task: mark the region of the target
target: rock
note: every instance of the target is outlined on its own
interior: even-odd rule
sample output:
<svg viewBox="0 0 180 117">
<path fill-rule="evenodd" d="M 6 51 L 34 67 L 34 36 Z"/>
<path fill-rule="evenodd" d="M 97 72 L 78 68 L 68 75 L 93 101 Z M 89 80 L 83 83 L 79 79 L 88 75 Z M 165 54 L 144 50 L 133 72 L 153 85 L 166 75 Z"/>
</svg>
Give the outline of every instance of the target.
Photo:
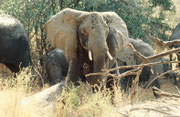
<svg viewBox="0 0 180 117">
<path fill-rule="evenodd" d="M 21 103 L 22 108 L 25 107 L 29 106 L 30 108 L 32 107 L 36 107 L 36 108 L 32 110 L 34 111 L 39 115 L 41 115 L 41 117 L 47 117 L 56 116 L 56 107 L 57 107 L 56 105 L 58 101 L 58 99 L 61 95 L 62 90 L 64 85 L 64 81 L 63 81 L 59 83 L 38 93 L 33 95 L 29 97 L 23 98 L 20 103 Z"/>
</svg>

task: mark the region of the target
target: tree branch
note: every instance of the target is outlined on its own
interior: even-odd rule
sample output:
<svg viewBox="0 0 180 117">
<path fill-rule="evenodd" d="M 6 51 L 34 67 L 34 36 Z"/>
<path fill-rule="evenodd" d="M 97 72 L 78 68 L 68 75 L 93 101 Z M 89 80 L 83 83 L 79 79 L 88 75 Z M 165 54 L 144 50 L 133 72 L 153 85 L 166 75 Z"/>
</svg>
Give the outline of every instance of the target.
<svg viewBox="0 0 180 117">
<path fill-rule="evenodd" d="M 156 44 L 162 47 L 168 47 L 174 45 L 180 44 L 180 39 L 178 39 L 171 41 L 164 41 L 158 38 L 151 35 L 150 35 Z"/>
<path fill-rule="evenodd" d="M 176 94 L 172 94 L 161 90 L 155 87 L 152 87 L 155 91 L 156 94 L 162 96 L 171 97 L 180 98 L 180 95 Z"/>
</svg>

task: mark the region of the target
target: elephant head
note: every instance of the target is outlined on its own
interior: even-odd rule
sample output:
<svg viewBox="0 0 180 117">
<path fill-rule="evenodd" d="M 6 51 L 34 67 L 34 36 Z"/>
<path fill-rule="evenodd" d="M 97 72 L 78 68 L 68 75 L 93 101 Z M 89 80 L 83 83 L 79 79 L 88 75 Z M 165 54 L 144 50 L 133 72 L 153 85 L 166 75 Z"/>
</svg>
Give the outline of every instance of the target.
<svg viewBox="0 0 180 117">
<path fill-rule="evenodd" d="M 126 25 L 122 19 L 114 12 L 88 12 L 80 11 L 68 8 L 66 8 L 54 16 L 45 24 L 45 28 L 48 36 L 48 40 L 51 42 L 52 46 L 63 49 L 67 60 L 69 64 L 69 68 L 66 80 L 71 80 L 72 82 L 76 82 L 79 74 L 80 69 L 84 63 L 90 63 L 90 68 L 93 73 L 99 72 L 103 69 L 111 66 L 109 63 L 117 58 L 115 58 L 116 53 L 120 52 L 123 48 L 124 43 L 128 41 L 128 33 Z M 88 78 L 89 84 L 97 84 L 98 82 L 103 80 L 103 76 L 96 76 L 92 78 Z M 108 39 L 107 37 L 112 37 L 112 39 Z"/>
</svg>

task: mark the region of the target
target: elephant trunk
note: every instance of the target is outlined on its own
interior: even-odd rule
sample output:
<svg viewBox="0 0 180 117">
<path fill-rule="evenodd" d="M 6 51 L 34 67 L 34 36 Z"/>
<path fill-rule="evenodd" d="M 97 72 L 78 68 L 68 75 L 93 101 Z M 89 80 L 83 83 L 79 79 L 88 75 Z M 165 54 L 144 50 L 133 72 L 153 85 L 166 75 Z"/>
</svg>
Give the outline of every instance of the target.
<svg viewBox="0 0 180 117">
<path fill-rule="evenodd" d="M 108 47 L 107 48 L 106 43 L 101 46 L 99 45 L 95 47 L 89 47 L 88 50 L 88 54 L 90 61 L 94 62 L 93 63 L 92 67 L 92 71 L 93 73 L 97 73 L 102 71 L 102 69 L 106 69 L 108 67 L 107 62 L 107 56 L 111 61 L 113 58 L 110 53 L 109 54 Z M 98 86 L 102 85 L 100 86 L 105 86 L 106 78 L 105 76 L 97 75 L 96 76 L 92 76 L 87 78 L 88 82 L 92 85 L 97 84 Z"/>
<path fill-rule="evenodd" d="M 105 55 L 104 54 L 96 56 L 93 54 L 93 68 L 92 66 L 93 70 L 93 73 L 97 73 L 103 71 L 101 70 L 106 68 L 105 58 Z M 99 86 L 100 85 L 104 85 L 104 83 L 106 79 L 105 77 L 100 75 L 98 75 L 94 76 L 88 77 L 88 80 L 91 85 L 97 84 Z"/>
</svg>

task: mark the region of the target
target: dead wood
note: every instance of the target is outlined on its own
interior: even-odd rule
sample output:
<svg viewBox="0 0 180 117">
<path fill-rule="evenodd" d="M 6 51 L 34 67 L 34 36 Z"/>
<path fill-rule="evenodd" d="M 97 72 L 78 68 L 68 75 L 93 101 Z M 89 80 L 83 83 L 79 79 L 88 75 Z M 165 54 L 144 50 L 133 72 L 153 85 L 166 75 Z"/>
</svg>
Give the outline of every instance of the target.
<svg viewBox="0 0 180 117">
<path fill-rule="evenodd" d="M 130 48 L 136 56 L 138 56 L 141 60 L 145 61 L 146 59 L 146 57 L 136 50 L 132 44 L 131 43 L 127 44 L 128 48 L 129 46 Z"/>
<path fill-rule="evenodd" d="M 161 53 L 153 56 L 146 57 L 144 56 L 136 50 L 132 44 L 128 44 L 127 46 L 129 46 L 135 55 L 137 55 L 142 61 L 140 65 L 136 65 L 124 66 L 119 67 L 108 70 L 106 69 L 107 70 L 102 70 L 102 72 L 100 73 L 91 73 L 86 75 L 86 77 L 95 75 L 99 75 L 110 76 L 116 79 L 119 79 L 126 76 L 132 75 L 136 75 L 136 77 L 132 85 L 131 91 L 130 93 L 130 97 L 132 98 L 134 94 L 135 90 L 135 86 L 137 85 L 139 81 L 139 77 L 142 71 L 143 67 L 153 65 L 162 64 L 175 63 L 179 63 L 179 61 L 162 62 L 147 63 L 149 62 L 159 58 L 162 57 L 166 56 L 170 54 L 180 52 L 180 48 L 176 48 L 176 49 L 169 50 L 166 52 Z M 127 69 L 129 68 L 133 68 L 135 69 L 130 70 L 119 75 L 115 74 L 111 74 L 110 72 L 118 69 Z M 150 86 L 154 80 L 155 80 L 163 75 L 164 75 L 170 72 L 174 71 L 175 70 L 171 70 L 167 72 L 166 72 L 159 76 L 158 76 L 151 81 L 146 88 Z"/>
<path fill-rule="evenodd" d="M 144 109 L 142 110 L 153 111 L 158 112 L 164 114 L 165 115 L 169 115 L 174 116 L 170 113 L 169 113 L 159 110 L 156 109 L 143 107 L 144 108 L 133 108 L 129 111 L 134 111 Z"/>
<path fill-rule="evenodd" d="M 166 56 L 170 54 L 180 52 L 180 48 L 174 48 L 176 49 L 169 50 L 166 52 L 161 53 L 153 56 L 147 57 L 146 58 L 146 62 L 149 62 L 158 58 Z"/>
<path fill-rule="evenodd" d="M 171 41 L 164 41 L 156 37 L 152 36 L 151 36 L 155 43 L 160 46 L 163 47 L 169 47 L 175 45 L 180 44 L 180 39 L 178 39 Z"/>
<path fill-rule="evenodd" d="M 168 70 L 167 72 L 165 72 L 158 76 L 154 78 L 153 79 L 147 86 L 145 89 L 146 91 L 147 87 L 148 89 L 150 85 L 157 79 L 171 72 L 177 71 L 180 70 L 180 68 L 172 70 Z"/>
<path fill-rule="evenodd" d="M 176 63 L 180 63 L 180 61 L 173 61 L 165 62 L 162 61 L 158 62 L 148 63 L 146 64 L 134 65 L 122 66 L 110 69 L 104 69 L 101 71 L 106 72 L 110 72 L 120 69 L 129 69 L 137 67 L 144 67 L 156 65 L 161 64 L 167 64 Z"/>
<path fill-rule="evenodd" d="M 177 89 L 178 94 L 180 94 L 180 92 L 179 88 L 175 85 L 176 91 Z"/>
<path fill-rule="evenodd" d="M 139 78 L 141 73 L 143 69 L 143 67 L 139 67 L 139 70 L 137 72 L 136 77 L 132 84 L 131 92 L 130 93 L 131 103 L 133 103 L 132 100 L 133 102 L 132 98 L 133 99 L 135 92 L 135 88 L 136 86 L 139 82 Z M 138 68 L 137 67 L 137 69 L 138 69 Z"/>
<path fill-rule="evenodd" d="M 156 94 L 162 96 L 171 97 L 180 98 L 180 95 L 176 94 L 172 94 L 161 90 L 155 87 L 152 87 L 155 91 Z"/>
</svg>

